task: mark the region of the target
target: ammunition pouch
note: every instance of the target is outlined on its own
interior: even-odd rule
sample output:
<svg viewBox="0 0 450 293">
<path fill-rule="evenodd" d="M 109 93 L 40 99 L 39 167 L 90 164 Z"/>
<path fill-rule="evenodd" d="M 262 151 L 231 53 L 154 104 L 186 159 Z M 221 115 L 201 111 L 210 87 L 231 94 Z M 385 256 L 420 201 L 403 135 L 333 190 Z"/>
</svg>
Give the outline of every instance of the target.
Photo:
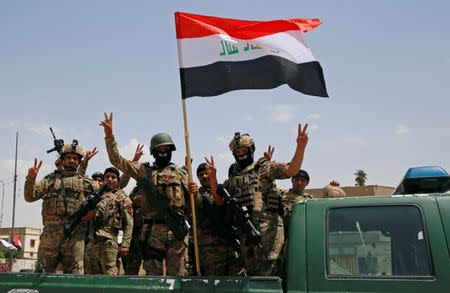
<svg viewBox="0 0 450 293">
<path fill-rule="evenodd" d="M 55 216 L 62 217 L 73 214 L 80 206 L 82 201 L 78 200 L 77 198 L 69 197 L 65 199 L 67 206 L 67 214 L 65 208 L 64 199 L 61 197 L 48 197 L 43 199 L 42 208 L 42 215 L 44 218 L 51 216 Z"/>
<path fill-rule="evenodd" d="M 113 217 L 112 223 L 111 227 L 118 230 L 121 230 L 123 227 L 122 219 L 119 217 Z"/>
<path fill-rule="evenodd" d="M 188 235 L 190 227 L 185 219 L 184 210 L 184 197 L 181 189 L 178 190 L 179 185 L 173 186 L 169 185 L 155 186 L 150 177 L 138 178 L 138 186 L 144 191 L 144 195 L 151 204 L 151 205 L 159 208 L 159 216 L 172 232 L 174 236 L 177 240 L 184 240 L 187 235 Z M 183 203 L 182 207 L 176 207 L 176 205 L 171 205 L 178 195 L 181 197 Z M 173 190 L 172 198 L 167 197 L 167 190 Z M 161 193 L 160 190 L 166 191 L 166 193 Z"/>
<path fill-rule="evenodd" d="M 171 211 L 170 214 L 165 216 L 165 221 L 169 228 L 172 232 L 174 237 L 178 240 L 184 240 L 185 238 L 189 233 L 190 227 L 189 223 L 185 220 L 184 211 L 181 209 L 176 210 L 171 208 L 168 209 Z"/>
<path fill-rule="evenodd" d="M 149 240 L 151 235 L 152 227 L 154 223 L 151 219 L 147 219 L 143 221 L 145 226 L 145 231 L 133 231 L 133 237 L 132 242 L 134 246 L 138 251 L 144 261 L 151 259 L 162 261 L 166 257 L 166 253 L 160 250 L 154 248 L 149 245 Z M 142 238 L 139 232 L 143 232 L 144 234 Z"/>
</svg>

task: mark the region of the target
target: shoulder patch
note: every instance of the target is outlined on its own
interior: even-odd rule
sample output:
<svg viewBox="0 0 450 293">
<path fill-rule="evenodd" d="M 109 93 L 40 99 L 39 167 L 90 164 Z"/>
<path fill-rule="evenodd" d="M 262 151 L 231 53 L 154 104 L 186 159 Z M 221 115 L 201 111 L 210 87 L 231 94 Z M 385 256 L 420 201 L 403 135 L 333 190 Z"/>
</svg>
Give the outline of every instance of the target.
<svg viewBox="0 0 450 293">
<path fill-rule="evenodd" d="M 127 207 L 126 210 L 130 215 L 133 215 L 133 208 L 131 205 Z"/>
</svg>

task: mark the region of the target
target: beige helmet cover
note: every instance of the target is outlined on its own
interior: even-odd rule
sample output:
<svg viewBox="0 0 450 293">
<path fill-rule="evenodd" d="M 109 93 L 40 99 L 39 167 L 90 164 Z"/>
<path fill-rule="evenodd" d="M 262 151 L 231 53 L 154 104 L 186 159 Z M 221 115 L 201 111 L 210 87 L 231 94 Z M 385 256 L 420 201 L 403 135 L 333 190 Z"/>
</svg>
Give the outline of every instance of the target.
<svg viewBox="0 0 450 293">
<path fill-rule="evenodd" d="M 239 136 L 235 135 L 229 144 L 230 150 L 233 151 L 237 148 L 242 146 L 246 147 L 250 147 L 254 146 L 254 141 L 249 134 L 243 134 Z"/>
</svg>

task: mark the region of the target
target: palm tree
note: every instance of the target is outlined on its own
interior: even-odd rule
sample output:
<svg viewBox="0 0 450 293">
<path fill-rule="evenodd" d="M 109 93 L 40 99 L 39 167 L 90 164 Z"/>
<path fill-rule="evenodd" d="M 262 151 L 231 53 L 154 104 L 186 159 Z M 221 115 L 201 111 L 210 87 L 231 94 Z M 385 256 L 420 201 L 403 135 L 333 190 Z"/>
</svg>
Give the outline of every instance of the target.
<svg viewBox="0 0 450 293">
<path fill-rule="evenodd" d="M 355 178 L 356 184 L 354 185 L 359 186 L 364 186 L 367 179 L 367 175 L 365 171 L 361 169 L 359 169 L 353 174 L 357 177 Z"/>
</svg>

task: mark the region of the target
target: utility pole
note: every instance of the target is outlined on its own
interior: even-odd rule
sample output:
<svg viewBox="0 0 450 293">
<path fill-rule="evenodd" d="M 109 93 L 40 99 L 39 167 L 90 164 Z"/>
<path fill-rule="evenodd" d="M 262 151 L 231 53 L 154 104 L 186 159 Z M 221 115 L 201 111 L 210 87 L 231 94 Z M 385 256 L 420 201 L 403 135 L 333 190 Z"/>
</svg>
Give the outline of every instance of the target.
<svg viewBox="0 0 450 293">
<path fill-rule="evenodd" d="M 0 220 L 0 228 L 2 227 L 3 217 L 4 198 L 5 188 L 5 182 L 2 180 L 0 180 L 0 181 L 2 184 L 2 196 L 1 203 Z"/>
<path fill-rule="evenodd" d="M 17 165 L 18 145 L 18 132 L 16 132 L 16 141 L 15 156 L 15 160 L 14 179 L 13 198 L 13 203 L 12 222 L 12 226 L 10 236 L 10 243 L 14 243 L 14 238 L 13 240 L 14 232 L 15 213 L 16 197 L 17 175 Z M 13 254 L 11 250 L 10 259 L 10 271 L 12 270 L 13 262 Z"/>
</svg>

